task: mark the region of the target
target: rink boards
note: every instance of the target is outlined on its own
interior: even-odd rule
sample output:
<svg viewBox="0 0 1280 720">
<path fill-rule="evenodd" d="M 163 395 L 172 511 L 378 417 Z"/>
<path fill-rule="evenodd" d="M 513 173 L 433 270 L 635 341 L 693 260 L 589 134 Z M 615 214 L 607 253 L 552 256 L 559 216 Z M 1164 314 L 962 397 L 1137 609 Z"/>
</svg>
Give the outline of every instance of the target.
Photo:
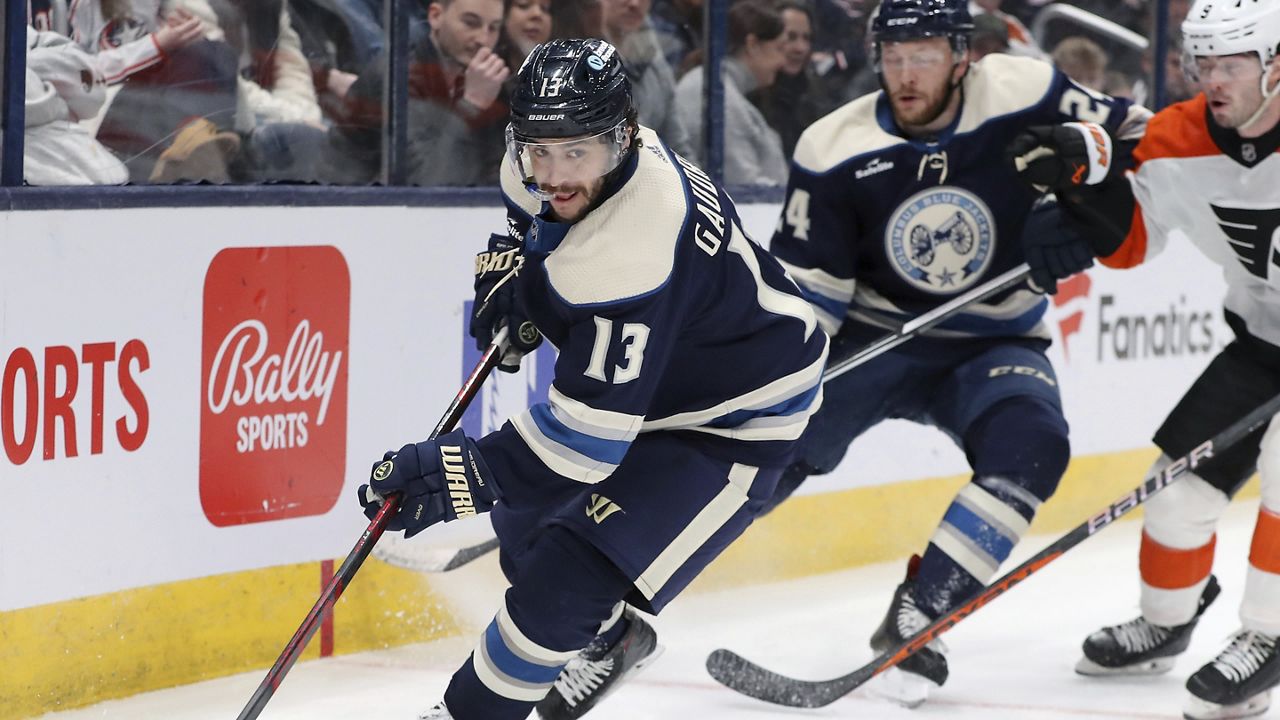
<svg viewBox="0 0 1280 720">
<path fill-rule="evenodd" d="M 0 704 L 16 718 L 270 664 L 364 526 L 353 493 L 383 450 L 426 437 L 478 355 L 464 334 L 474 252 L 504 223 L 496 208 L 185 208 L 12 212 L 0 218 L 0 477 L 10 499 L 0 509 Z M 1224 288 L 1219 271 L 1183 243 L 1146 267 L 1123 273 L 1096 269 L 1066 285 L 1047 314 L 1076 456 L 1058 494 L 1036 521 L 1041 532 L 1069 528 L 1139 481 L 1153 456 L 1148 437 L 1196 374 L 1230 337 L 1219 310 Z M 921 547 L 966 471 L 963 456 L 940 432 L 889 422 L 858 440 L 837 472 L 811 482 L 796 499 L 756 526 L 695 587 L 706 588 L 807 574 L 902 556 Z M 428 639 L 457 631 L 448 606 L 430 593 L 430 579 L 369 561 L 305 657 Z M 546 395 L 554 353 L 544 346 L 521 373 L 490 382 L 463 424 L 475 435 Z M 482 537 L 483 522 L 434 529 L 414 540 L 446 547 Z M 744 207 L 748 231 L 765 240 L 776 220 L 777 206 Z"/>
</svg>

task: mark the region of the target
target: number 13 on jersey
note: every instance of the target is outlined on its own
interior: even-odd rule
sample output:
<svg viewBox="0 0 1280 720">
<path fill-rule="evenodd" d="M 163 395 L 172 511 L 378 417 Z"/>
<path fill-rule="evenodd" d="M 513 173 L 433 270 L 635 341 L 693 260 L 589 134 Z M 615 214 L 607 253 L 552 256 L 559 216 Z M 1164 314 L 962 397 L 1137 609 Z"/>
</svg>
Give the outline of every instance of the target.
<svg viewBox="0 0 1280 720">
<path fill-rule="evenodd" d="M 612 369 L 612 381 L 607 375 L 606 363 L 610 348 L 613 343 L 613 321 L 596 315 L 594 319 L 596 330 L 596 336 L 589 365 L 584 375 L 593 379 L 614 384 L 623 384 L 639 377 L 650 329 L 647 325 L 640 323 L 623 323 L 619 342 L 623 350 L 622 361 Z"/>
</svg>

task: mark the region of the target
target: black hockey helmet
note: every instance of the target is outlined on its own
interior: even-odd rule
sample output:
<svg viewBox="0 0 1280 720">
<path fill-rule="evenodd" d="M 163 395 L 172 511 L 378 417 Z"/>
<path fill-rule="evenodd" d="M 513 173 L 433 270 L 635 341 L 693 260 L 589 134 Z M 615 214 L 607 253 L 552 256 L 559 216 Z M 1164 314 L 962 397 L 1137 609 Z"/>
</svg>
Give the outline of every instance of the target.
<svg viewBox="0 0 1280 720">
<path fill-rule="evenodd" d="M 907 41 L 933 37 L 945 37 L 949 39 L 954 53 L 965 53 L 968 48 L 969 38 L 975 27 L 968 0 L 882 0 L 871 23 L 871 32 L 874 42 L 877 65 L 879 61 L 881 43 Z"/>
<path fill-rule="evenodd" d="M 512 133 L 517 140 L 527 142 L 537 139 L 562 138 L 596 135 L 610 130 L 624 122 L 632 109 L 631 84 L 616 48 L 606 41 L 597 39 L 556 39 L 536 46 L 519 69 L 510 99 Z"/>
<path fill-rule="evenodd" d="M 636 138 L 626 130 L 636 122 L 629 79 L 615 46 L 598 39 L 558 39 L 536 46 L 519 69 L 510 99 L 511 117 L 506 139 L 509 160 L 530 192 L 544 201 L 551 197 L 541 186 L 570 181 L 587 182 L 613 173 L 629 155 Z"/>
</svg>

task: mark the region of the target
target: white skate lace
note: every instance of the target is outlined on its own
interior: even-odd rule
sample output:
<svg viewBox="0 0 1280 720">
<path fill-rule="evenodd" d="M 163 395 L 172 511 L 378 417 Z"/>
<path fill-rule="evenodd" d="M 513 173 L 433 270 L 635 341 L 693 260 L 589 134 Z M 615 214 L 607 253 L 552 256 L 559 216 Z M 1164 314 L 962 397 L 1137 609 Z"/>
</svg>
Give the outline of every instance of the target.
<svg viewBox="0 0 1280 720">
<path fill-rule="evenodd" d="M 1214 661 L 1214 667 L 1225 677 L 1236 683 L 1241 683 L 1258 671 L 1265 662 L 1276 654 L 1276 638 L 1251 631 L 1243 631 L 1234 638 L 1232 642 Z"/>
<path fill-rule="evenodd" d="M 1169 630 L 1161 626 L 1155 625 L 1140 617 L 1113 628 L 1113 634 L 1118 642 L 1129 652 L 1138 653 L 1145 652 L 1155 647 L 1166 639 L 1170 634 Z"/>
<path fill-rule="evenodd" d="M 898 609 L 896 621 L 900 633 L 905 637 L 910 637 L 927 627 L 931 622 L 927 616 L 915 606 L 914 599 L 910 593 L 904 593 L 901 604 Z"/>
<path fill-rule="evenodd" d="M 614 662 L 612 657 L 594 661 L 580 658 L 572 658 L 555 681 L 555 687 L 570 707 L 574 707 L 601 686 L 613 670 Z"/>
<path fill-rule="evenodd" d="M 910 591 L 902 595 L 902 603 L 899 607 L 896 614 L 896 622 L 899 632 L 904 638 L 908 638 L 927 628 L 933 621 L 918 608 Z M 949 650 L 947 646 L 940 638 L 936 638 L 925 646 L 944 654 Z"/>
</svg>

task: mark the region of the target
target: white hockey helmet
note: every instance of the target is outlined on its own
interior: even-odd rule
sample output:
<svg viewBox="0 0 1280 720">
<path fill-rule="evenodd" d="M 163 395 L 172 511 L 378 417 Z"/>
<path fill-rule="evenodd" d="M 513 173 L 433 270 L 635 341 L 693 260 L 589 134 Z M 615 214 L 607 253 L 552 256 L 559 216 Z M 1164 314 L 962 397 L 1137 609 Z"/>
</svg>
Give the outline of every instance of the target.
<svg viewBox="0 0 1280 720">
<path fill-rule="evenodd" d="M 1265 102 L 1245 125 L 1252 124 L 1261 114 L 1267 103 L 1280 92 L 1280 83 L 1270 89 L 1267 85 L 1269 65 L 1280 50 L 1280 0 L 1195 0 L 1182 25 L 1183 51 L 1183 70 L 1193 82 L 1198 82 L 1195 57 L 1222 56 L 1253 53 L 1260 58 L 1262 69 L 1260 84 Z"/>
<path fill-rule="evenodd" d="M 1280 3 L 1275 0 L 1196 0 L 1182 25 L 1183 49 L 1188 56 L 1223 56 L 1248 53 L 1256 53 L 1265 67 L 1276 55 L 1280 40 Z"/>
</svg>

